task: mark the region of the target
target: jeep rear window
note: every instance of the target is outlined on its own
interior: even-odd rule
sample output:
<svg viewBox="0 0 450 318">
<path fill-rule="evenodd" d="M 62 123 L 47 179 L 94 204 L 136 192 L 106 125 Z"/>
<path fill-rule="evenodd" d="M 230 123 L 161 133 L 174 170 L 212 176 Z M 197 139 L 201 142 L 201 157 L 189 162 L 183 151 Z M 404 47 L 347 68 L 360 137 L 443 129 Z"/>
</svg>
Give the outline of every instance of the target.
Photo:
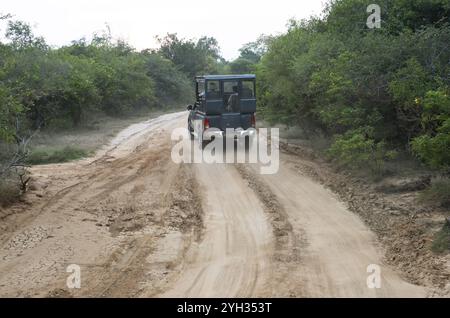
<svg viewBox="0 0 450 318">
<path fill-rule="evenodd" d="M 246 81 L 242 81 L 242 90 L 241 94 L 242 98 L 254 98 L 255 96 L 255 91 L 254 81 L 244 80 Z"/>
<path fill-rule="evenodd" d="M 238 86 L 238 82 L 236 81 L 225 81 L 223 85 L 224 87 L 224 94 L 229 94 L 234 93 L 233 87 L 236 87 L 237 90 Z"/>
<path fill-rule="evenodd" d="M 208 98 L 212 99 L 216 98 L 220 98 L 220 82 L 218 81 L 208 81 L 207 84 L 207 94 Z"/>
</svg>

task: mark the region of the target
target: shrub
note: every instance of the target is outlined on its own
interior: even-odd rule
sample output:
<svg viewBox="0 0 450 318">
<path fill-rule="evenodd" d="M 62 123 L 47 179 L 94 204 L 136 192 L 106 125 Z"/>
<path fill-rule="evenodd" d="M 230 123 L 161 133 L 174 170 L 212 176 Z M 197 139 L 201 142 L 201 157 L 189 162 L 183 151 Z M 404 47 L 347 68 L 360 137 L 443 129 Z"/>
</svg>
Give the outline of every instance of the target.
<svg viewBox="0 0 450 318">
<path fill-rule="evenodd" d="M 427 92 L 424 102 L 424 111 L 422 117 L 422 124 L 426 133 L 412 140 L 412 148 L 419 158 L 429 166 L 435 168 L 446 170 L 450 168 L 450 98 L 444 90 L 432 91 Z"/>
<path fill-rule="evenodd" d="M 395 159 L 397 153 L 394 151 L 386 149 L 386 145 L 384 141 L 377 142 L 369 137 L 363 130 L 357 130 L 355 131 L 351 131 L 337 137 L 335 141 L 328 151 L 328 155 L 333 159 L 341 166 L 352 169 L 356 169 L 369 168 L 372 173 L 376 175 L 380 175 L 384 173 L 384 166 L 385 160 Z"/>
</svg>

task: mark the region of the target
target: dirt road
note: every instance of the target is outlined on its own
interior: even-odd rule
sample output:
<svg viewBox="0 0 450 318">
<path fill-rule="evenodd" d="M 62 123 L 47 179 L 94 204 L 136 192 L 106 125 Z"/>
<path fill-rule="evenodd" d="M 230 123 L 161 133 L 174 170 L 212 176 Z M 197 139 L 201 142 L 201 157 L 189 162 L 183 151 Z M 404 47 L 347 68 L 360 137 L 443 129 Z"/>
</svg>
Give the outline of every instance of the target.
<svg viewBox="0 0 450 318">
<path fill-rule="evenodd" d="M 359 297 L 422 297 L 427 295 L 426 289 L 404 282 L 400 274 L 383 264 L 383 249 L 370 231 L 357 216 L 348 211 L 335 195 L 292 167 L 298 158 L 282 154 L 279 174 L 262 176 L 255 165 L 175 165 L 170 158 L 170 133 L 175 127 L 185 127 L 186 112 L 165 115 L 127 128 L 92 158 L 72 163 L 34 167 L 31 189 L 21 204 L 0 211 L 1 236 L 0 263 L 0 296 L 41 297 L 53 296 L 156 297 L 330 297 L 354 296 Z M 70 274 L 65 271 L 71 263 L 81 268 L 81 289 L 67 289 L 66 281 Z M 381 268 L 381 289 L 367 288 L 367 268 L 372 263 Z"/>
</svg>

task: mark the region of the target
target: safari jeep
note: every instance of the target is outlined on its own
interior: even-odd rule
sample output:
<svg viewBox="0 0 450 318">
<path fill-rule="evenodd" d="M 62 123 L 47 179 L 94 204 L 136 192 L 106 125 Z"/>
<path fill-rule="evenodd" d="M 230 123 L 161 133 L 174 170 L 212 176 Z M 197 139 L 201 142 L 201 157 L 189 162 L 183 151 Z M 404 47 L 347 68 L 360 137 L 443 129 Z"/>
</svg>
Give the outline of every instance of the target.
<svg viewBox="0 0 450 318">
<path fill-rule="evenodd" d="M 194 105 L 189 105 L 187 108 L 189 112 L 188 123 L 188 128 L 192 138 L 197 138 L 203 147 L 209 138 L 205 138 L 204 133 L 208 129 L 208 136 L 216 137 L 217 136 L 225 137 L 227 132 L 233 131 L 234 138 L 240 138 L 244 136 L 247 138 L 252 136 L 255 126 L 256 96 L 255 75 L 249 74 L 243 75 L 209 75 L 199 76 L 195 78 L 196 84 L 196 101 Z"/>
</svg>

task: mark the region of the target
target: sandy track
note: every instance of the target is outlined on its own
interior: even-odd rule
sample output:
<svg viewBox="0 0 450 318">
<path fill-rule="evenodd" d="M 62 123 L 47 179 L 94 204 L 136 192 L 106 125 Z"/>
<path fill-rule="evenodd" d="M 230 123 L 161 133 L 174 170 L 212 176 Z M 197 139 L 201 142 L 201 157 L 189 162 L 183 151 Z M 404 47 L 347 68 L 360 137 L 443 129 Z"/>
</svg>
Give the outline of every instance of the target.
<svg viewBox="0 0 450 318">
<path fill-rule="evenodd" d="M 93 158 L 69 164 L 41 166 L 32 168 L 37 190 L 29 192 L 26 204 L 3 211 L 0 257 L 0 296 L 69 296 L 171 297 L 332 296 L 385 297 L 408 296 L 425 296 L 424 290 L 403 281 L 400 276 L 382 263 L 382 250 L 372 232 L 330 192 L 312 180 L 294 171 L 288 162 L 282 159 L 280 173 L 269 176 L 258 176 L 254 167 L 244 166 L 245 174 L 233 165 L 176 165 L 170 161 L 170 133 L 174 127 L 185 127 L 186 113 L 168 114 L 131 127 L 122 132 Z M 69 291 L 65 286 L 67 265 L 75 263 L 82 267 L 82 289 Z M 366 287 L 367 269 L 368 264 L 379 264 L 382 270 L 382 288 L 374 290 Z"/>
<path fill-rule="evenodd" d="M 268 279 L 269 261 L 273 247 L 270 226 L 266 219 L 261 205 L 257 197 L 244 183 L 233 166 L 225 165 L 212 165 L 202 164 L 197 166 L 195 170 L 200 183 L 200 189 L 204 197 L 204 219 L 205 231 L 202 242 L 191 248 L 185 260 L 182 276 L 172 288 L 162 296 L 173 297 L 248 297 L 253 296 L 262 288 L 261 283 Z"/>
<path fill-rule="evenodd" d="M 300 267 L 296 270 L 301 273 L 304 293 L 309 297 L 421 297 L 426 296 L 423 289 L 405 282 L 387 266 L 382 263 L 382 249 L 378 244 L 375 236 L 356 215 L 348 211 L 335 195 L 321 185 L 304 176 L 294 173 L 287 162 L 282 159 L 280 170 L 276 175 L 269 175 L 261 176 L 261 180 L 268 185 L 287 213 L 294 232 L 299 230 L 306 240 L 301 253 L 301 260 Z M 366 282 L 368 275 L 367 268 L 371 263 L 380 266 L 381 272 L 381 288 L 369 289 Z"/>
</svg>

